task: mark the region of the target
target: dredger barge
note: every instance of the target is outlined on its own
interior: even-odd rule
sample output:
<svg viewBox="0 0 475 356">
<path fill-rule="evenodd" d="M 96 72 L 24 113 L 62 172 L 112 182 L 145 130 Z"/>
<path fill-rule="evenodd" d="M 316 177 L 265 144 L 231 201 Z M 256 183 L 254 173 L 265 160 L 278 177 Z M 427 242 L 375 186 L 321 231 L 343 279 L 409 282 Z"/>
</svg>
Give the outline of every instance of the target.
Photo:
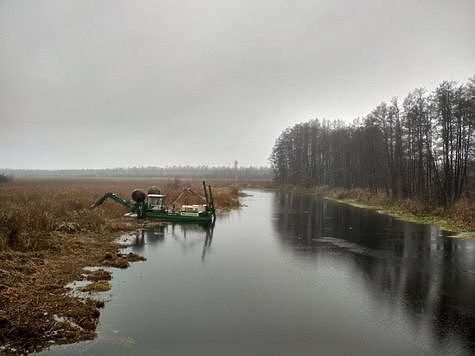
<svg viewBox="0 0 475 356">
<path fill-rule="evenodd" d="M 177 210 L 175 210 L 175 203 L 185 194 L 192 194 L 197 195 L 189 188 L 185 188 L 181 194 L 170 204 L 173 207 L 170 209 L 165 202 L 166 195 L 160 194 L 160 190 L 154 186 L 149 188 L 147 193 L 141 189 L 137 189 L 132 192 L 132 201 L 125 200 L 113 192 L 107 192 L 93 204 L 91 206 L 92 209 L 104 203 L 108 198 L 126 207 L 128 211 L 124 216 L 140 218 L 150 218 L 165 221 L 175 222 L 206 223 L 211 223 L 215 218 L 215 210 L 211 186 L 207 186 L 203 180 L 204 197 L 200 196 L 205 204 L 183 205 Z"/>
</svg>

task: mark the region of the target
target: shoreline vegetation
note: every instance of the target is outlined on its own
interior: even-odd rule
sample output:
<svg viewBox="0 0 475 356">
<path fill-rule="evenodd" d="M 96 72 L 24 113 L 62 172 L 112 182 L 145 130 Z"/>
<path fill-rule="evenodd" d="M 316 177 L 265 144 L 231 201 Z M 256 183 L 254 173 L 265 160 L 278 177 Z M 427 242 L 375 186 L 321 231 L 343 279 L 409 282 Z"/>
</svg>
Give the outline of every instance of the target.
<svg viewBox="0 0 475 356">
<path fill-rule="evenodd" d="M 431 91 L 421 88 L 410 91 L 402 101 L 397 98 L 379 104 L 366 116 L 355 119 L 352 123 L 337 120 L 333 121 L 316 119 L 285 128 L 275 142 L 270 159 L 276 183 L 316 188 L 318 194 L 359 206 L 363 205 L 408 220 L 438 224 L 449 230 L 474 232 L 475 168 L 475 76 L 464 83 L 444 81 Z"/>
<path fill-rule="evenodd" d="M 264 189 L 281 190 L 316 195 L 321 198 L 350 205 L 354 207 L 373 210 L 379 213 L 389 215 L 400 220 L 424 224 L 431 224 L 439 226 L 441 229 L 456 233 L 453 237 L 464 238 L 475 238 L 475 201 L 468 199 L 461 199 L 450 208 L 431 208 L 418 201 L 408 199 L 404 200 L 397 200 L 389 198 L 383 193 L 376 193 L 361 189 L 353 189 L 339 188 L 324 186 L 308 188 L 295 185 L 274 183 L 265 185 L 255 186 Z"/>
<path fill-rule="evenodd" d="M 121 234 L 136 231 L 143 227 L 143 221 L 124 218 L 125 208 L 113 202 L 107 202 L 92 211 L 88 207 L 107 191 L 115 192 L 127 200 L 134 189 L 157 185 L 171 202 L 187 186 L 197 193 L 201 193 L 201 181 L 170 179 L 70 179 L 16 179 L 0 184 L 0 262 L 0 354 L 20 354 L 38 351 L 55 344 L 66 344 L 95 338 L 95 331 L 104 302 L 94 293 L 109 290 L 111 273 L 103 268 L 127 268 L 131 262 L 142 261 L 144 257 L 134 254 L 121 254 L 121 248 L 125 247 L 116 240 Z M 237 186 L 223 182 L 213 181 L 212 186 L 217 213 L 239 207 L 240 192 Z M 91 294 L 86 298 L 72 294 L 66 285 L 77 280 L 91 282 L 79 291 Z M 198 197 L 187 197 L 183 203 L 193 204 Z M 97 271 L 90 271 L 85 267 L 98 267 Z"/>
</svg>

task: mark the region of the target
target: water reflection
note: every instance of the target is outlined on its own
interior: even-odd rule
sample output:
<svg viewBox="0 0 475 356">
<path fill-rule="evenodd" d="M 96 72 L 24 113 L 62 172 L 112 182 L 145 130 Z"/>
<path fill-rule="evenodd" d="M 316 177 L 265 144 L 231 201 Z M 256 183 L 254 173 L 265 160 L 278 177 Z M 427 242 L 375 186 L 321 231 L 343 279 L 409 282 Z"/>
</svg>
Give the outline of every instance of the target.
<svg viewBox="0 0 475 356">
<path fill-rule="evenodd" d="M 186 251 L 195 249 L 196 246 L 201 246 L 202 250 L 201 257 L 204 262 L 207 253 L 211 246 L 215 224 L 214 223 L 205 225 L 199 224 L 187 224 L 165 223 L 160 223 L 150 224 L 141 229 L 137 232 L 132 240 L 131 250 L 136 253 L 143 253 L 146 246 L 152 248 L 165 240 L 166 237 L 172 239 L 181 246 L 182 250 Z"/>
<path fill-rule="evenodd" d="M 455 340 L 462 340 L 468 350 L 475 353 L 475 241 L 449 238 L 447 233 L 434 226 L 404 222 L 369 210 L 357 209 L 348 206 L 303 195 L 288 193 L 276 193 L 273 218 L 273 224 L 283 246 L 290 249 L 300 258 L 317 258 L 321 255 L 330 255 L 339 262 L 350 264 L 370 293 L 378 303 L 385 303 L 392 307 L 403 307 L 407 317 L 420 329 L 427 328 L 439 344 L 446 345 Z"/>
<path fill-rule="evenodd" d="M 163 224 L 156 224 L 154 225 L 145 227 L 139 230 L 135 235 L 135 240 L 133 241 L 132 250 L 136 253 L 142 253 L 146 243 L 150 245 L 155 245 L 159 243 L 164 241 L 165 234 L 167 225 Z"/>
</svg>

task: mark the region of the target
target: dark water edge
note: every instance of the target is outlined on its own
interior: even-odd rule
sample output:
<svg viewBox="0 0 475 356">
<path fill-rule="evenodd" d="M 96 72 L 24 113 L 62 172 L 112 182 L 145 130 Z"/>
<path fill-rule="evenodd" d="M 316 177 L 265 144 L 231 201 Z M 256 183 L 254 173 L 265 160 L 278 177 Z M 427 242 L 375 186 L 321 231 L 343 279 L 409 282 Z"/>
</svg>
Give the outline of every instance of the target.
<svg viewBox="0 0 475 356">
<path fill-rule="evenodd" d="M 310 197 L 306 195 L 296 194 L 277 193 L 274 198 L 276 211 L 274 222 L 281 239 L 285 245 L 299 255 L 315 258 L 330 251 L 349 261 L 363 276 L 375 298 L 381 298 L 387 302 L 403 306 L 407 317 L 417 327 L 427 326 L 440 347 L 448 344 L 453 337 L 461 340 L 460 353 L 475 353 L 475 241 L 471 239 L 459 239 L 451 237 L 454 233 L 440 230 L 437 226 L 407 222 L 370 210 L 351 207 L 345 204 Z"/>
<path fill-rule="evenodd" d="M 193 225 L 160 225 L 131 237 L 135 244 L 131 249 L 135 252 L 144 254 L 147 260 L 122 271 L 114 270 L 111 291 L 102 295 L 111 299 L 102 311 L 97 339 L 72 345 L 55 346 L 41 354 L 54 355 L 108 355 L 151 354 L 182 355 L 277 354 L 426 355 L 443 354 L 460 355 L 475 354 L 475 241 L 451 238 L 435 226 L 405 222 L 367 210 L 296 193 L 250 191 L 244 202 L 246 207 L 218 218 L 214 231 Z"/>
</svg>

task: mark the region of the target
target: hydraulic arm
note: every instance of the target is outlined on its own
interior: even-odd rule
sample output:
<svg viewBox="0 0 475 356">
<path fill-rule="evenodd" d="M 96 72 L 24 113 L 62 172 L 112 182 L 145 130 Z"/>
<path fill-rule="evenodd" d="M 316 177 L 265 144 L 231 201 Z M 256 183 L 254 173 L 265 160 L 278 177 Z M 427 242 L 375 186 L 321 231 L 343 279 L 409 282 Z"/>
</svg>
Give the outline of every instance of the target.
<svg viewBox="0 0 475 356">
<path fill-rule="evenodd" d="M 126 207 L 130 210 L 134 210 L 135 206 L 135 205 L 128 201 L 122 198 L 116 194 L 115 193 L 107 192 L 104 196 L 100 198 L 93 204 L 92 204 L 90 208 L 92 209 L 100 205 L 105 202 L 108 198 L 113 200 Z"/>
</svg>

